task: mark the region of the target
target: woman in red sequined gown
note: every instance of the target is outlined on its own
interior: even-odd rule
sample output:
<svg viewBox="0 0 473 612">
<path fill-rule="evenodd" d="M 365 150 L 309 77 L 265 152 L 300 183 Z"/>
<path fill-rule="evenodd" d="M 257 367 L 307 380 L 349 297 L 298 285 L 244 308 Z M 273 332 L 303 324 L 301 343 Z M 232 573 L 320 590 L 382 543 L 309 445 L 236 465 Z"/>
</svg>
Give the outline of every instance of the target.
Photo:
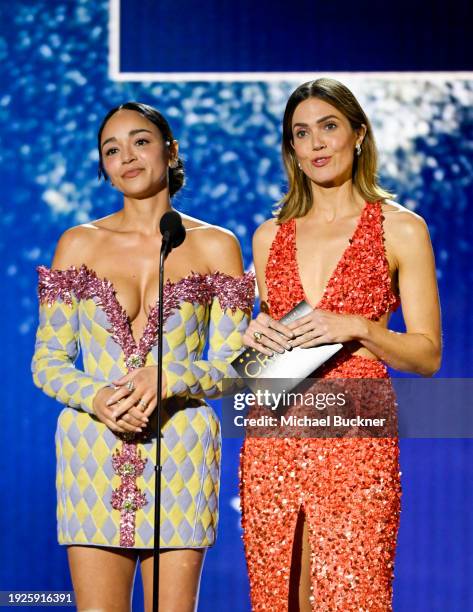
<svg viewBox="0 0 473 612">
<path fill-rule="evenodd" d="M 371 125 L 352 92 L 336 80 L 321 79 L 301 85 L 289 98 L 284 116 L 282 150 L 289 188 L 276 217 L 259 226 L 254 237 L 254 259 L 263 312 L 252 321 L 244 337 L 245 344 L 269 355 L 298 346 L 306 348 L 340 341 L 344 348 L 313 375 L 322 378 L 388 379 L 387 367 L 429 376 L 438 370 L 441 356 L 440 319 L 434 260 L 427 228 L 420 216 L 389 200 L 390 195 L 376 183 L 376 151 Z M 392 609 L 392 577 L 400 510 L 399 450 L 397 437 L 304 438 L 246 437 L 241 454 L 241 493 L 242 521 L 253 609 L 277 612 L 292 610 L 327 612 L 385 612 Z M 277 321 L 303 299 L 313 306 L 312 313 L 286 327 Z M 406 333 L 395 333 L 387 329 L 390 314 L 402 301 Z"/>
</svg>

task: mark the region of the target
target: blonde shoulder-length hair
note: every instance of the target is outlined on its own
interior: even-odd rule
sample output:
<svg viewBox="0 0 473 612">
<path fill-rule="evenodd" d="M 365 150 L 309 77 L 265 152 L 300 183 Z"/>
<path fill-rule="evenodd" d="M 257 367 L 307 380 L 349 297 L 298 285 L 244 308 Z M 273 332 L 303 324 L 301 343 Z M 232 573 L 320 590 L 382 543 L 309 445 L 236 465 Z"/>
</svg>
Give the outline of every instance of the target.
<svg viewBox="0 0 473 612">
<path fill-rule="evenodd" d="M 292 121 L 295 110 L 302 101 L 313 97 L 324 101 L 332 105 L 348 119 L 353 130 L 356 131 L 365 125 L 366 131 L 359 156 L 354 153 L 352 176 L 353 184 L 360 195 L 368 202 L 373 202 L 393 198 L 392 194 L 381 187 L 377 181 L 377 152 L 372 127 L 364 111 L 351 91 L 342 83 L 334 79 L 322 78 L 300 85 L 291 95 L 288 100 L 283 118 L 282 157 L 288 180 L 288 192 L 276 206 L 275 214 L 277 224 L 282 223 L 290 219 L 304 216 L 312 207 L 312 193 L 309 179 L 298 167 L 293 145 Z"/>
</svg>

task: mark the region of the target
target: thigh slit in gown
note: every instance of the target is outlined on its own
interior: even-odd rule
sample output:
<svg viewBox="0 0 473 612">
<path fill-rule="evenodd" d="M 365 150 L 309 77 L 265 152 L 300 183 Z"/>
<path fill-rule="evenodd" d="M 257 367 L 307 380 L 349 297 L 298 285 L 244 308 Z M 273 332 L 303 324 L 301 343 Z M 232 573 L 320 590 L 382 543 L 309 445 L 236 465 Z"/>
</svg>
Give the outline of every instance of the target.
<svg viewBox="0 0 473 612">
<path fill-rule="evenodd" d="M 396 435 L 390 437 L 340 438 L 282 438 L 246 437 L 241 453 L 240 482 L 243 535 L 250 582 L 252 609 L 258 611 L 286 612 L 288 608 L 293 541 L 299 512 L 303 512 L 307 523 L 310 548 L 311 602 L 313 612 L 386 612 L 392 610 L 392 586 L 394 558 L 399 521 L 401 495 L 398 439 Z M 350 243 L 333 273 L 317 307 L 339 313 L 359 314 L 375 321 L 400 304 L 392 289 L 383 239 L 381 203 L 366 203 Z M 296 258 L 295 223 L 294 218 L 280 225 L 270 250 L 266 272 L 270 315 L 279 319 L 305 297 L 298 271 Z M 386 366 L 382 362 L 351 353 L 344 348 L 316 372 L 317 377 L 331 379 L 379 379 L 386 397 L 386 410 L 396 410 Z"/>
</svg>

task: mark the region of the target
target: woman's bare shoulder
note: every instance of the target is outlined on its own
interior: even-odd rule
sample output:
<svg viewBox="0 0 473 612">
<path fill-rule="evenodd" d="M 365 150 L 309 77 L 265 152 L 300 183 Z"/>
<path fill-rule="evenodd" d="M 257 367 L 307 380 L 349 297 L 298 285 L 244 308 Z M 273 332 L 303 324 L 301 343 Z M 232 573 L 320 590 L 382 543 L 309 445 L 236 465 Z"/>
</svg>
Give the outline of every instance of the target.
<svg viewBox="0 0 473 612">
<path fill-rule="evenodd" d="M 425 253 L 431 252 L 432 249 L 428 227 L 424 219 L 417 213 L 395 202 L 389 201 L 383 204 L 384 230 L 384 234 L 387 252 L 391 254 L 398 268 L 404 262 L 419 261 Z"/>
<path fill-rule="evenodd" d="M 426 223 L 422 216 L 410 209 L 396 202 L 387 199 L 382 205 L 382 210 L 384 218 L 384 223 L 385 233 L 389 236 L 401 239 L 414 238 L 421 235 L 425 235 L 426 230 L 428 232 Z"/>
<path fill-rule="evenodd" d="M 181 215 L 183 222 L 185 228 L 188 236 L 199 241 L 203 241 L 205 244 L 209 243 L 211 247 L 226 246 L 233 243 L 239 243 L 233 232 L 223 227 L 207 223 L 187 215 Z"/>
<path fill-rule="evenodd" d="M 96 246 L 100 243 L 104 230 L 94 222 L 91 222 L 68 228 L 61 236 L 57 244 L 53 261 L 52 267 L 59 269 L 66 269 L 72 266 L 79 267 L 83 264 L 87 264 Z"/>
<path fill-rule="evenodd" d="M 275 218 L 270 218 L 262 223 L 255 231 L 253 237 L 253 245 L 260 248 L 269 248 L 275 237 L 279 228 Z"/>
<path fill-rule="evenodd" d="M 223 227 L 207 223 L 186 215 L 181 215 L 187 234 L 186 240 L 191 240 L 203 255 L 207 263 L 209 270 L 225 272 L 232 275 L 240 275 L 243 270 L 242 258 L 240 244 L 234 233 Z"/>
</svg>

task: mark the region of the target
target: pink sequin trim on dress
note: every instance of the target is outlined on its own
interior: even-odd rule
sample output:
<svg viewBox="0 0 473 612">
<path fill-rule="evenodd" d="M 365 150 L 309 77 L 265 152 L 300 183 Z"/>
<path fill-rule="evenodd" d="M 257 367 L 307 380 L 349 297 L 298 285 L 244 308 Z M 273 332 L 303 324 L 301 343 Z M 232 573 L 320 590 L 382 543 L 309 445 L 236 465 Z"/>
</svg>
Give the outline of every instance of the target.
<svg viewBox="0 0 473 612">
<path fill-rule="evenodd" d="M 124 442 L 120 451 L 116 450 L 113 455 L 112 462 L 114 470 L 121 478 L 121 482 L 118 488 L 113 491 L 111 499 L 111 503 L 113 508 L 120 511 L 120 546 L 127 547 L 133 547 L 135 540 L 135 531 L 136 511 L 146 505 L 146 497 L 138 488 L 136 484 L 136 478 L 143 473 L 146 462 L 146 460 L 142 460 L 141 455 L 137 449 L 136 444 L 128 442 Z"/>
</svg>

